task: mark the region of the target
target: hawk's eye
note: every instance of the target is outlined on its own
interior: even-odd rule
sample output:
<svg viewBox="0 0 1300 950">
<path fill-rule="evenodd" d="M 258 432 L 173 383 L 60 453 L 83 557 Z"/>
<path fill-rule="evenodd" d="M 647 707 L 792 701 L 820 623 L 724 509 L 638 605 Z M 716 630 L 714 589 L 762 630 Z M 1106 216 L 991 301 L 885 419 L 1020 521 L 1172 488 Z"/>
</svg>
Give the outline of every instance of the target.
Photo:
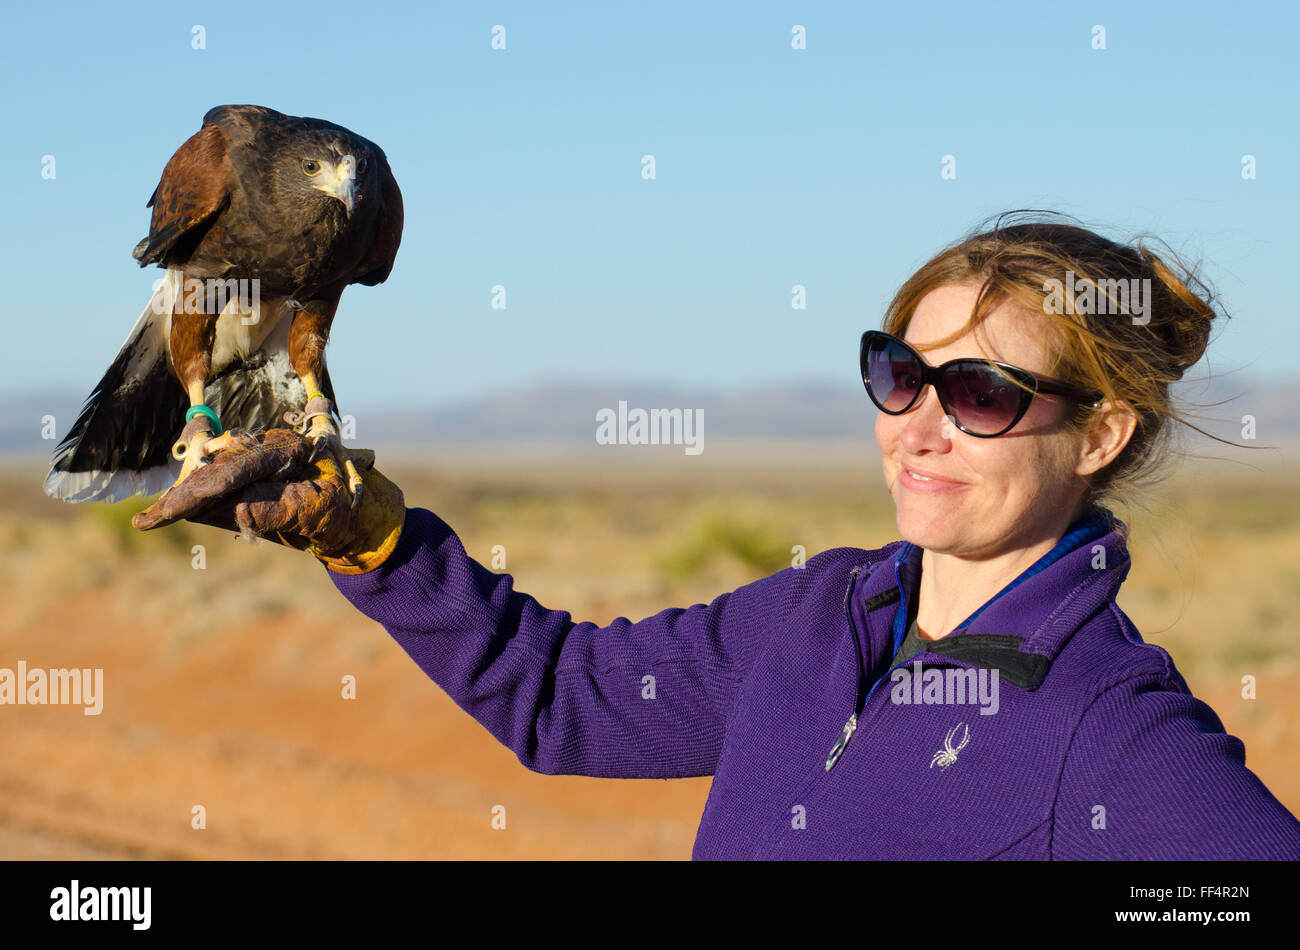
<svg viewBox="0 0 1300 950">
<path fill-rule="evenodd" d="M 307 159 L 302 159 L 301 166 L 304 172 L 309 176 L 313 176 L 317 174 L 321 171 L 321 165 L 318 161 Z"/>
<path fill-rule="evenodd" d="M 366 171 L 368 163 L 366 158 L 362 157 L 357 165 L 357 173 L 362 174 Z"/>
</svg>

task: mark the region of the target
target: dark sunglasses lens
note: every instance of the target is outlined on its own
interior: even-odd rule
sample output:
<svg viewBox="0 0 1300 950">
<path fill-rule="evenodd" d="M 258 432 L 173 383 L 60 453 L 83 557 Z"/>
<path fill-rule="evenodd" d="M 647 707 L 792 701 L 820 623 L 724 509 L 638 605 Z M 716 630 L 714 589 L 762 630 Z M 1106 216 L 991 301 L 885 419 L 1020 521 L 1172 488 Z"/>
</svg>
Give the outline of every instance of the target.
<svg viewBox="0 0 1300 950">
<path fill-rule="evenodd" d="M 886 412 L 898 413 L 904 410 L 914 399 L 921 385 L 921 371 L 914 358 L 905 350 L 889 341 L 876 339 L 869 344 L 864 360 L 863 375 L 869 393 L 877 405 Z"/>
<path fill-rule="evenodd" d="M 999 434 L 1008 428 L 1018 414 L 1024 390 L 995 369 L 986 365 L 967 364 L 951 368 L 945 372 L 943 380 L 944 399 L 957 421 L 971 433 L 982 435 Z"/>
</svg>

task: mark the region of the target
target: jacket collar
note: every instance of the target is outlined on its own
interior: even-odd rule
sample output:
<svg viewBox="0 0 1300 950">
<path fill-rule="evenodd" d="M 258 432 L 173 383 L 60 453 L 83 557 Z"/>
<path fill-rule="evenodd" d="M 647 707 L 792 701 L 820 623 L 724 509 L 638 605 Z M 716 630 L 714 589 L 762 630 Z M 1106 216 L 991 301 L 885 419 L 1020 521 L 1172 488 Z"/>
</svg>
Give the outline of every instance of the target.
<svg viewBox="0 0 1300 950">
<path fill-rule="evenodd" d="M 1038 685 L 1065 642 L 1082 623 L 1114 599 L 1131 565 L 1123 534 L 1125 526 L 1106 508 L 1094 508 L 1070 526 L 1057 545 L 965 620 L 948 637 L 927 643 L 926 651 L 972 665 L 998 667 L 1009 681 L 1032 689 Z M 908 542 L 895 542 L 859 581 L 854 596 L 864 623 L 872 666 L 894 656 L 915 613 L 922 549 Z"/>
</svg>

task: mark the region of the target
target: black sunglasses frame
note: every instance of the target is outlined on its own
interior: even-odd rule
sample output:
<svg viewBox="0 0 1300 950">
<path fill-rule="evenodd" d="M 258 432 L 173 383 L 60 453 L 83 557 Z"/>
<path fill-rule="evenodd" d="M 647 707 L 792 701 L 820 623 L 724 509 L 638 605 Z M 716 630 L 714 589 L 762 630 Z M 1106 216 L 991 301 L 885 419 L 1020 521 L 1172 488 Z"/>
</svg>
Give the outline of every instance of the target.
<svg viewBox="0 0 1300 950">
<path fill-rule="evenodd" d="M 996 438 L 1012 430 L 1025 415 L 1036 394 L 1063 396 L 1077 402 L 1098 406 L 1104 397 L 1102 393 L 1086 390 L 1060 381 L 1038 376 L 1027 370 L 1002 362 L 977 358 L 961 358 L 948 361 L 938 366 L 932 366 L 911 346 L 899 338 L 881 331 L 870 330 L 863 333 L 860 343 L 860 369 L 864 386 L 874 405 L 883 412 L 892 415 L 900 415 L 910 410 L 920 399 L 927 385 L 933 387 L 946 416 L 963 432 L 975 438 Z M 949 370 L 976 363 L 982 368 L 995 367 L 1019 385 L 1019 404 L 1013 419 L 1006 427 L 995 433 L 974 433 L 962 423 L 952 411 L 944 394 L 943 379 Z M 867 359 L 871 346 L 876 341 L 883 341 L 897 345 L 907 352 L 920 367 L 921 382 L 912 398 L 904 408 L 890 411 L 880 404 L 870 386 Z"/>
</svg>

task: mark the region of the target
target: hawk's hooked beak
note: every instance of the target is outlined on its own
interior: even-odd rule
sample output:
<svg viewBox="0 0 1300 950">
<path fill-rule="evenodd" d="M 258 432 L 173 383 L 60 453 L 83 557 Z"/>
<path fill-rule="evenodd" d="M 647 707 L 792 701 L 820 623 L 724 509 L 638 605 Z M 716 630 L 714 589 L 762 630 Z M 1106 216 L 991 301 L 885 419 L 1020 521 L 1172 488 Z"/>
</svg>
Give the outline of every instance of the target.
<svg viewBox="0 0 1300 950">
<path fill-rule="evenodd" d="M 343 203 L 349 218 L 352 213 L 355 201 L 355 190 L 356 162 L 353 156 L 349 154 L 344 156 L 335 168 L 334 181 L 317 187 L 324 192 L 337 198 Z"/>
</svg>

